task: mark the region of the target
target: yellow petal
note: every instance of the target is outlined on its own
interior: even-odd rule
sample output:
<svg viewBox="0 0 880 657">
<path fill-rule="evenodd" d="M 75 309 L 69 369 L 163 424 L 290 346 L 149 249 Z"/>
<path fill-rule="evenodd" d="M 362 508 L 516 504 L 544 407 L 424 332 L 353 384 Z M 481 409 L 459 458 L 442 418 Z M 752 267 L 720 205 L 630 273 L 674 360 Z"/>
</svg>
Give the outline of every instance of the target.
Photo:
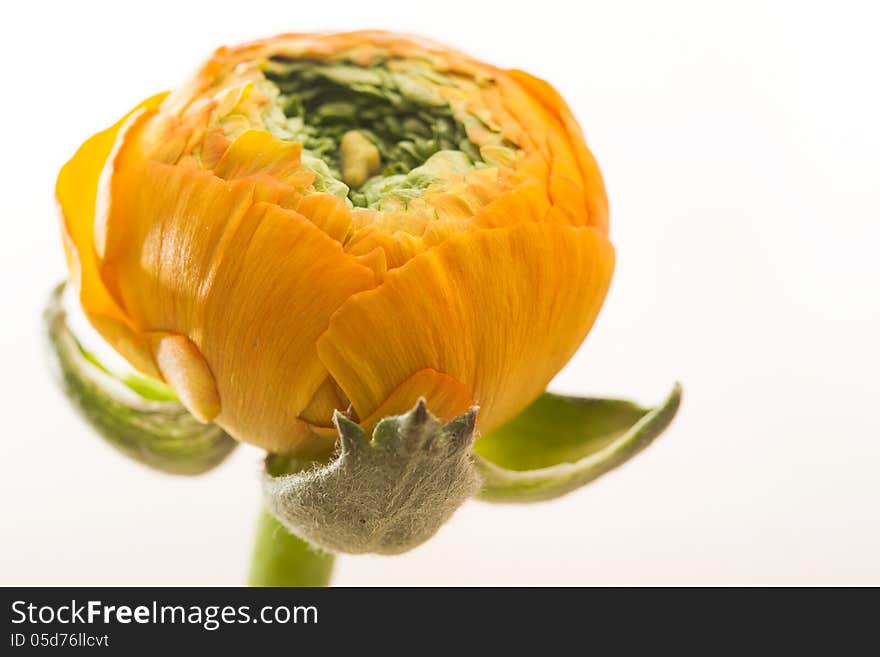
<svg viewBox="0 0 880 657">
<path fill-rule="evenodd" d="M 129 181 L 137 176 L 141 166 L 147 157 L 145 145 L 142 138 L 142 133 L 156 113 L 156 108 L 145 108 L 134 113 L 120 126 L 119 133 L 100 175 L 92 222 L 94 250 L 101 261 L 122 242 L 126 233 L 127 222 L 125 216 L 119 216 L 115 209 L 118 199 L 123 198 L 132 187 Z"/>
<path fill-rule="evenodd" d="M 136 367 L 147 374 L 159 376 L 147 340 L 136 332 L 135 328 L 109 292 L 100 277 L 93 239 L 95 209 L 99 178 L 112 151 L 120 130 L 133 116 L 158 106 L 166 95 L 162 94 L 148 99 L 110 128 L 97 134 L 84 143 L 60 171 L 55 189 L 61 212 L 64 244 L 72 281 L 79 291 L 81 305 L 96 329 Z"/>
<path fill-rule="evenodd" d="M 480 427 L 487 432 L 518 412 L 541 393 L 555 373 L 567 362 L 589 331 L 607 291 L 613 267 L 613 250 L 606 237 L 595 229 L 530 223 L 453 237 L 388 274 L 380 287 L 354 296 L 337 311 L 318 343 L 319 356 L 362 418 L 371 416 L 405 380 L 426 367 L 446 374 L 462 384 L 481 408 Z"/>
</svg>

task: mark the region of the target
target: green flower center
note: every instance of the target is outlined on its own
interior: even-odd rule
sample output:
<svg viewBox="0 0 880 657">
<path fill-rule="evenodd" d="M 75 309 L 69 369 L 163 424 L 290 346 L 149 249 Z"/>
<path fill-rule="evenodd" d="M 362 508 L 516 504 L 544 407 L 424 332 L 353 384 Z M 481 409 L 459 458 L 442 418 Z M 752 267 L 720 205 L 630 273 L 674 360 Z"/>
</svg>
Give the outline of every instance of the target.
<svg viewBox="0 0 880 657">
<path fill-rule="evenodd" d="M 303 144 L 303 162 L 317 174 L 315 189 L 345 197 L 355 206 L 379 209 L 391 197 L 403 202 L 419 196 L 442 173 L 466 171 L 487 166 L 477 145 L 468 138 L 466 122 L 479 120 L 459 108 L 453 108 L 440 92 L 440 87 L 476 86 L 476 81 L 462 76 L 437 72 L 425 62 L 416 60 L 391 60 L 366 67 L 344 62 L 331 62 L 273 57 L 265 62 L 263 72 L 272 96 L 274 112 L 266 120 L 267 128 L 280 138 L 299 141 Z M 500 129 L 496 129 L 498 143 L 507 148 L 516 147 L 500 137 Z"/>
</svg>

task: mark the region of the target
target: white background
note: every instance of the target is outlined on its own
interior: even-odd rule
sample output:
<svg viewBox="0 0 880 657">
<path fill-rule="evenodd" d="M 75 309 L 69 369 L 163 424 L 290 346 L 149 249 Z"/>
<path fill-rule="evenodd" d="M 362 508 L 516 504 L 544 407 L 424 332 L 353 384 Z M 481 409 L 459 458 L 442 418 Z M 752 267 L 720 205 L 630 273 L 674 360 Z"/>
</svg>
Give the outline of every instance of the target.
<svg viewBox="0 0 880 657">
<path fill-rule="evenodd" d="M 46 375 L 39 314 L 49 289 L 65 275 L 51 190 L 57 170 L 83 139 L 112 122 L 145 96 L 175 85 L 216 46 L 285 31 L 379 27 L 422 33 L 500 65 L 523 68 L 553 82 L 571 103 L 602 166 L 609 192 L 618 265 L 608 302 L 584 347 L 551 385 L 557 391 L 659 401 L 676 378 L 685 384 L 685 402 L 672 428 L 648 452 L 584 490 L 550 503 L 515 508 L 469 502 L 431 542 L 400 558 L 342 557 L 334 581 L 342 584 L 880 584 L 880 293 L 880 122 L 878 17 L 868 4 L 691 3 L 459 2 L 178 2 L 6 4 L 0 28 L 0 176 L 3 234 L 0 244 L 0 427 L 0 584 L 238 584 L 244 581 L 257 508 L 260 453 L 245 447 L 210 475 L 191 480 L 158 475 L 115 454 L 80 421 Z"/>
</svg>

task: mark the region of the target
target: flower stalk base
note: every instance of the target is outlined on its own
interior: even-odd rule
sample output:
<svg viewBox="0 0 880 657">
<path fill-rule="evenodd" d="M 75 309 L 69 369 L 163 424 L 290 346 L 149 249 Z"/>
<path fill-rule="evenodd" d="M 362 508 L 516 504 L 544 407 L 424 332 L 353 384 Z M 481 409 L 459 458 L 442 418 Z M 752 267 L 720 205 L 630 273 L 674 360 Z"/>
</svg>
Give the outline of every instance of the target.
<svg viewBox="0 0 880 657">
<path fill-rule="evenodd" d="M 248 582 L 252 587 L 323 587 L 329 585 L 335 560 L 334 555 L 317 549 L 292 534 L 267 511 L 262 509 L 259 517 L 254 550 Z"/>
</svg>

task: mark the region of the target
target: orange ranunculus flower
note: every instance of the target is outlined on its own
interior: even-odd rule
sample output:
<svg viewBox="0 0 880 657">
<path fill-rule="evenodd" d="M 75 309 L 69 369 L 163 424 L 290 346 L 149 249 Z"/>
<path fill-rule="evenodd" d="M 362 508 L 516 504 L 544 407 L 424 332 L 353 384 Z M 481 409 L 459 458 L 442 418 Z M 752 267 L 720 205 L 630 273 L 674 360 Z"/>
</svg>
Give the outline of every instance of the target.
<svg viewBox="0 0 880 657">
<path fill-rule="evenodd" d="M 317 453 L 333 446 L 332 411 L 349 408 L 367 429 L 381 417 L 406 410 L 422 395 L 434 413 L 446 420 L 479 403 L 479 428 L 485 433 L 507 420 L 536 398 L 584 340 L 604 300 L 613 269 L 606 198 L 599 170 L 568 107 L 550 85 L 521 71 L 499 69 L 430 42 L 380 31 L 338 34 L 288 35 L 217 51 L 180 90 L 146 100 L 117 124 L 87 141 L 62 169 L 57 184 L 69 270 L 88 318 L 110 344 L 140 370 L 169 383 L 196 418 L 216 422 L 237 438 L 276 452 Z"/>
</svg>

